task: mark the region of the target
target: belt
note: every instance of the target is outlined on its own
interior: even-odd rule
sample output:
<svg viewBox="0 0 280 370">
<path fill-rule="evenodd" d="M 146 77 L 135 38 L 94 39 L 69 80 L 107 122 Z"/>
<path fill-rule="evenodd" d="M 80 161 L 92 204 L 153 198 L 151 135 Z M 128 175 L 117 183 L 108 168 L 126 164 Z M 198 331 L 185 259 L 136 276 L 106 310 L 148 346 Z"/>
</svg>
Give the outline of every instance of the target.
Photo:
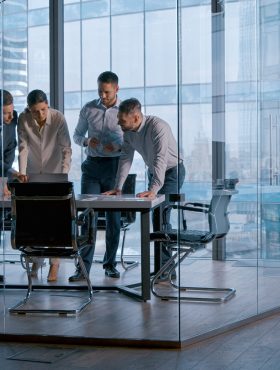
<svg viewBox="0 0 280 370">
<path fill-rule="evenodd" d="M 115 157 L 97 157 L 87 156 L 87 160 L 92 161 L 98 161 L 96 162 L 103 161 L 108 161 L 119 160 L 119 156 Z"/>
</svg>

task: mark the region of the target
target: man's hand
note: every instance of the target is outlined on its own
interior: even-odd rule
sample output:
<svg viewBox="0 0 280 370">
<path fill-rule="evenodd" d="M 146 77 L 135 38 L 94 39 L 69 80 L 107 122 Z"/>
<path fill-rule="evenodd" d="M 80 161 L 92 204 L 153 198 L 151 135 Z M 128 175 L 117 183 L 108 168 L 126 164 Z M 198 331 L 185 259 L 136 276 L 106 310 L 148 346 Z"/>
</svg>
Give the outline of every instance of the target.
<svg viewBox="0 0 280 370">
<path fill-rule="evenodd" d="M 146 191 L 136 194 L 136 197 L 142 198 L 146 198 L 153 199 L 156 197 L 156 193 L 155 193 L 152 191 Z"/>
<path fill-rule="evenodd" d="M 115 150 L 115 149 L 113 145 L 114 144 L 109 143 L 105 145 L 104 146 L 104 151 L 107 152 L 114 152 Z"/>
<path fill-rule="evenodd" d="M 95 149 L 100 143 L 101 142 L 97 139 L 93 137 L 92 137 L 88 139 L 88 146 L 93 148 Z"/>
<path fill-rule="evenodd" d="M 4 184 L 3 195 L 6 196 L 10 196 L 11 194 L 11 193 L 8 188 L 7 184 Z"/>
<path fill-rule="evenodd" d="M 14 173 L 13 172 L 12 177 L 18 180 L 19 182 L 24 183 L 28 182 L 28 176 L 20 173 L 18 172 L 19 173 Z"/>
<path fill-rule="evenodd" d="M 13 171 L 13 172 L 10 173 L 9 178 L 12 180 L 17 180 L 22 183 L 28 182 L 28 176 L 23 174 L 22 173 Z"/>
<path fill-rule="evenodd" d="M 121 193 L 121 190 L 117 189 L 114 189 L 107 191 L 101 194 L 106 195 L 121 195 L 122 191 Z"/>
</svg>

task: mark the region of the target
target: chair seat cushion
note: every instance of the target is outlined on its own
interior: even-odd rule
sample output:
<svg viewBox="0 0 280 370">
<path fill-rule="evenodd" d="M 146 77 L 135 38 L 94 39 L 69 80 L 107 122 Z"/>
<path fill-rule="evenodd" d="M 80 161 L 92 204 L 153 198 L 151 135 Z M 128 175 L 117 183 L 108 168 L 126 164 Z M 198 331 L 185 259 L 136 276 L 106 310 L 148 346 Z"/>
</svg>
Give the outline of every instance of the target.
<svg viewBox="0 0 280 370">
<path fill-rule="evenodd" d="M 192 230 L 182 230 L 180 231 L 179 240 L 182 242 L 197 243 L 195 242 L 204 243 L 207 239 L 208 241 L 209 231 Z M 159 232 L 154 232 L 150 234 L 150 240 L 153 241 L 164 241 L 177 242 L 178 240 L 178 231 L 176 230 L 169 230 L 168 232 L 158 231 Z"/>
<path fill-rule="evenodd" d="M 45 257 L 66 257 L 73 258 L 79 252 L 74 251 L 73 248 L 63 248 L 65 247 L 58 248 L 60 247 L 52 248 L 39 248 L 23 247 L 19 247 L 19 250 L 24 254 L 28 256 Z"/>
</svg>

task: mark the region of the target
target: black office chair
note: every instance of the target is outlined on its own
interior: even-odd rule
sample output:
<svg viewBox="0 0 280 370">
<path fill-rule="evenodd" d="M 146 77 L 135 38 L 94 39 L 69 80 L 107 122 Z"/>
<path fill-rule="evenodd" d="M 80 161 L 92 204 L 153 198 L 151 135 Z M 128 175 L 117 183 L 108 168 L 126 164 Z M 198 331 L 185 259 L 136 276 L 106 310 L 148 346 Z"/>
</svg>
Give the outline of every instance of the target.
<svg viewBox="0 0 280 370">
<path fill-rule="evenodd" d="M 136 211 L 121 211 L 121 230 L 123 233 L 121 249 L 120 262 L 125 270 L 128 270 L 138 266 L 139 262 L 131 260 L 125 260 L 124 257 L 125 253 L 124 252 L 126 233 L 129 229 L 131 224 L 135 222 L 136 218 Z M 136 187 L 136 174 L 129 174 L 123 186 L 122 193 L 130 195 L 135 195 Z M 105 212 L 98 212 L 98 216 L 97 227 L 99 229 L 106 229 L 106 221 Z M 94 262 L 100 262 L 102 261 L 96 260 Z"/>
<path fill-rule="evenodd" d="M 13 248 L 21 251 L 22 255 L 25 260 L 28 280 L 28 287 L 25 299 L 21 301 L 13 307 L 8 310 L 12 313 L 37 313 L 60 314 L 77 314 L 92 301 L 92 288 L 91 283 L 80 254 L 81 250 L 85 245 L 82 238 L 77 236 L 76 209 L 73 185 L 70 181 L 61 183 L 11 183 L 11 213 L 12 217 L 11 230 L 11 243 Z M 61 309 L 28 308 L 28 305 L 32 290 L 32 283 L 30 263 L 33 257 L 43 257 L 72 258 L 78 260 L 81 267 L 87 283 L 87 298 L 82 300 L 78 308 L 70 309 L 61 308 Z M 52 285 L 51 289 L 60 289 Z"/>
<path fill-rule="evenodd" d="M 175 300 L 179 299 L 177 295 L 165 295 L 160 293 L 159 285 L 155 285 L 160 281 L 160 276 L 168 273 L 168 280 L 171 286 L 181 291 L 207 293 L 206 296 L 188 296 L 180 295 L 180 300 L 218 303 L 224 302 L 232 298 L 236 291 L 234 288 L 217 288 L 178 286 L 172 279 L 172 274 L 180 263 L 190 254 L 202 248 L 207 244 L 216 239 L 220 239 L 226 236 L 230 228 L 227 209 L 232 195 L 237 193 L 235 186 L 238 181 L 237 179 L 225 179 L 223 185 L 216 186 L 213 190 L 213 194 L 210 204 L 196 203 L 175 204 L 166 206 L 163 212 L 163 230 L 155 232 L 150 234 L 151 241 L 156 241 L 161 242 L 171 249 L 174 253 L 170 260 L 156 273 L 151 282 L 151 290 L 154 295 L 164 300 Z M 198 230 L 191 230 L 187 228 L 186 217 L 186 212 L 201 212 L 208 216 L 208 230 L 204 231 Z M 166 218 L 167 213 L 172 209 L 181 211 L 181 220 L 179 216 L 179 221 L 182 226 L 179 230 L 175 229 L 168 230 L 168 224 Z M 207 296 L 208 293 L 223 293 L 222 297 L 216 297 Z"/>
</svg>

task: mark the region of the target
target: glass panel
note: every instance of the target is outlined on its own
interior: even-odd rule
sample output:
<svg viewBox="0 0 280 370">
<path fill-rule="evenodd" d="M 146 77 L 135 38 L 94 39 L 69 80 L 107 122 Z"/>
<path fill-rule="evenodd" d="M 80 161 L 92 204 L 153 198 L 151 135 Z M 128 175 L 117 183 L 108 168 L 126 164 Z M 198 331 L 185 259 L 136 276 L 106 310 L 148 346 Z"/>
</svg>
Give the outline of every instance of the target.
<svg viewBox="0 0 280 370">
<path fill-rule="evenodd" d="M 65 35 L 64 42 L 64 66 L 65 70 L 64 75 L 65 75 L 64 82 L 64 87 L 66 92 L 75 91 L 80 91 L 81 85 L 81 49 L 80 22 L 71 22 L 65 23 L 65 27 L 64 31 Z"/>
<path fill-rule="evenodd" d="M 178 134 L 177 107 L 176 71 L 171 70 L 160 79 L 151 81 L 151 85 L 147 89 L 145 78 L 157 72 L 159 59 L 152 61 L 146 55 L 146 51 L 153 48 L 149 42 L 151 34 L 155 43 L 159 44 L 160 55 L 162 59 L 173 57 L 172 66 L 176 68 L 176 56 L 171 54 L 176 51 L 176 30 L 177 14 L 175 10 L 170 13 L 156 11 L 157 21 L 153 29 L 149 26 L 153 20 L 151 15 L 143 12 L 143 2 L 111 2 L 111 15 L 108 1 L 87 1 L 82 3 L 82 11 L 81 22 L 70 22 L 65 19 L 65 80 L 71 76 L 71 87 L 66 81 L 65 86 L 65 98 L 66 116 L 71 133 L 73 133 L 78 121 L 79 109 L 88 102 L 98 98 L 97 79 L 100 73 L 106 70 L 111 70 L 118 75 L 120 88 L 118 95 L 122 100 L 133 96 L 139 98 L 143 106 L 143 113 L 157 115 L 168 122 L 176 138 Z M 178 309 L 178 304 L 172 305 L 173 319 L 168 324 L 170 330 L 162 330 L 153 319 L 150 329 L 144 329 L 144 337 L 177 341 L 179 336 Z M 141 262 L 141 217 L 137 215 L 136 220 L 127 233 L 126 240 L 125 258 L 129 260 L 136 260 Z M 85 163 L 81 164 L 86 157 L 85 149 L 73 142 L 73 151 L 71 175 L 75 183 L 75 191 L 80 193 L 81 167 L 85 169 Z M 130 172 L 136 174 L 136 192 L 144 191 L 147 187 L 147 179 L 146 170 L 141 154 L 135 153 Z M 143 338 L 143 327 L 139 332 L 135 325 L 141 315 L 140 311 L 145 307 L 140 303 L 134 321 L 126 321 L 126 332 L 120 334 L 118 324 L 121 320 L 116 323 L 116 337 Z M 117 264 L 123 284 L 133 284 L 141 280 L 141 266 L 125 273 L 121 265 Z M 105 232 L 98 229 L 94 260 L 99 262 L 103 259 L 105 247 Z M 103 284 L 109 284 L 103 278 L 104 272 L 100 264 L 96 263 L 91 267 L 91 278 L 99 280 Z M 82 333 L 76 335 L 106 337 L 106 331 L 92 328 L 88 334 Z M 124 299 L 128 309 L 133 302 L 123 296 L 113 298 L 121 299 L 120 305 Z M 81 40 L 81 45 L 77 39 L 77 49 L 73 50 L 73 34 Z M 161 307 L 161 300 L 152 298 L 151 303 Z M 166 49 L 160 33 L 164 30 L 164 37 L 168 39 Z M 75 73 L 70 73 L 70 67 L 76 60 Z M 154 248 L 151 248 L 152 261 L 150 269 L 153 269 Z M 164 29 L 171 25 L 173 30 L 171 35 Z M 71 274 L 73 267 L 68 263 L 67 274 Z M 75 85 L 82 75 L 82 86 Z M 116 258 L 119 259 L 120 245 Z M 163 310 L 171 307 L 162 305 Z M 108 299 L 106 292 L 104 292 L 104 299 Z M 173 10 L 177 2 L 173 0 Z M 116 312 L 119 318 L 122 313 Z M 172 45 L 172 50 L 167 49 Z M 81 64 L 77 61 L 81 58 Z M 172 16 L 172 20 L 167 19 Z"/>
<path fill-rule="evenodd" d="M 138 14 L 132 14 L 129 16 L 125 15 L 112 17 L 112 68 L 118 75 L 120 79 L 122 87 L 132 87 L 143 86 L 144 78 L 144 59 L 143 36 L 143 13 Z"/>
<path fill-rule="evenodd" d="M 176 39 L 176 10 L 162 10 L 164 11 L 148 12 L 146 13 L 145 34 L 145 49 L 146 77 L 146 86 L 168 85 L 172 85 L 176 84 L 177 72 L 177 46 L 174 42 Z"/>
<path fill-rule="evenodd" d="M 0 104 L 1 124 L 1 161 L 6 163 L 6 167 L 1 166 L 1 178 L 0 182 L 2 185 L 2 179 L 8 175 L 8 169 L 18 171 L 18 149 L 15 145 L 17 116 L 26 108 L 26 98 L 29 91 L 36 88 L 43 89 L 49 94 L 49 40 L 48 11 L 49 1 L 35 1 L 14 0 L 1 2 L 1 21 L 5 21 L 1 28 L 1 61 L 0 65 L 1 75 L 1 87 L 10 92 L 13 96 L 14 110 L 13 120 L 9 123 L 8 116 L 2 117 L 3 109 L 7 109 L 6 105 Z M 6 210 L 1 202 L 1 252 L 0 285 L 4 274 L 5 288 L 1 295 L 2 306 L 1 315 L 1 333 L 24 334 L 30 334 L 32 330 L 26 328 L 27 321 L 21 326 L 15 317 L 11 316 L 8 309 L 23 297 L 26 291 L 27 281 L 26 272 L 21 263 L 21 253 L 17 250 L 13 249 L 11 245 L 11 225 L 10 202 L 4 197 L 4 202 L 9 202 Z M 1 200 L 3 200 L 2 187 L 0 184 Z M 16 291 L 15 286 L 20 286 L 23 288 Z M 35 330 L 33 333 L 39 332 Z"/>
<path fill-rule="evenodd" d="M 49 0 L 28 0 L 28 8 L 29 10 L 33 9 L 42 8 L 48 8 L 49 6 Z M 64 2 L 66 1 L 68 0 L 64 0 Z"/>
<path fill-rule="evenodd" d="M 28 33 L 28 40 L 29 44 L 28 51 L 28 62 L 29 70 L 34 72 L 28 74 L 28 78 L 29 90 L 38 89 L 38 88 L 48 93 L 50 89 L 49 84 L 49 26 L 42 26 L 40 27 L 30 27 Z M 41 41 L 44 40 L 44 42 Z"/>
<path fill-rule="evenodd" d="M 278 281 L 280 270 L 280 256 L 279 252 L 280 242 L 280 221 L 279 214 L 280 209 L 279 196 L 279 170 L 280 166 L 279 157 L 280 120 L 279 109 L 279 83 L 280 75 L 279 71 L 280 55 L 279 51 L 280 29 L 280 6 L 279 2 L 267 1 L 261 3 L 260 10 L 260 43 L 259 47 L 260 71 L 260 180 L 261 188 L 260 221 L 261 225 L 260 234 L 259 265 L 258 271 L 259 287 L 259 311 L 262 312 L 279 306 L 279 298 Z"/>
<path fill-rule="evenodd" d="M 82 21 L 82 44 L 87 46 L 82 48 L 82 74 L 83 90 L 96 90 L 96 83 L 98 75 L 104 70 L 110 70 L 110 21 L 108 17 L 106 18 L 99 18 Z"/>
<path fill-rule="evenodd" d="M 180 296 L 181 328 L 181 338 L 187 339 L 214 329 L 220 328 L 257 313 L 257 266 L 258 220 L 257 194 L 258 182 L 258 155 L 257 126 L 258 118 L 256 52 L 256 14 L 255 1 L 232 1 L 217 2 L 217 12 L 211 14 L 211 2 L 198 1 L 196 4 L 182 3 L 188 5 L 182 8 L 182 98 L 182 147 L 187 168 L 187 180 L 184 189 L 188 202 L 209 204 L 210 214 L 216 216 L 215 222 L 198 212 L 185 212 L 189 232 L 204 233 L 209 230 L 213 230 L 213 221 L 218 230 L 226 222 L 224 213 L 219 214 L 219 204 L 222 204 L 228 193 L 216 189 L 217 181 L 222 178 L 238 178 L 237 194 L 232 194 L 228 208 L 230 229 L 225 239 L 217 239 L 198 248 L 182 262 L 180 272 L 181 286 L 208 288 L 236 288 L 236 294 L 226 303 L 218 303 L 204 306 L 201 302 L 192 303 L 191 307 L 182 297 L 196 297 L 200 299 L 225 297 L 230 291 L 182 291 Z M 191 311 L 192 323 L 185 319 Z M 219 202 L 214 205 L 218 196 Z M 205 320 L 200 319 L 205 315 Z"/>
<path fill-rule="evenodd" d="M 126 271 L 119 262 L 120 279 L 113 279 L 104 275 L 102 263 L 106 245 L 105 229 L 98 229 L 91 278 L 98 288 L 93 305 L 74 320 L 69 331 L 69 319 L 62 316 L 55 319 L 56 326 L 52 317 L 10 315 L 7 309 L 24 297 L 25 289 L 14 289 L 21 285 L 26 288 L 26 273 L 19 251 L 11 248 L 10 220 L 2 204 L 0 280 L 4 276 L 5 283 L 0 299 L 2 303 L 1 332 L 11 334 L 34 334 L 98 338 L 117 339 L 164 342 L 188 341 L 220 329 L 224 330 L 241 320 L 277 308 L 279 299 L 278 286 L 280 263 L 279 171 L 280 165 L 279 147 L 280 137 L 279 121 L 280 3 L 274 0 L 259 1 L 255 0 L 150 0 L 145 1 L 103 0 L 65 0 L 64 47 L 65 115 L 72 139 L 83 106 L 88 102 L 98 98 L 97 78 L 104 70 L 113 70 L 119 77 L 119 98 L 123 100 L 132 97 L 138 98 L 142 104 L 142 114 L 160 117 L 169 124 L 188 172 L 180 193 L 184 194 L 188 203 L 197 203 L 203 212 L 194 212 L 185 219 L 180 211 L 174 210 L 171 216 L 172 229 L 177 230 L 187 225 L 187 234 L 194 230 L 194 253 L 189 254 L 176 269 L 177 277 L 171 287 L 167 281 L 157 283 L 155 289 L 174 295 L 176 302 L 160 299 L 153 295 L 144 302 L 113 290 L 118 286 L 142 290 L 137 284 L 146 273 L 148 284 L 146 294 L 149 295 L 149 257 L 151 271 L 158 269 L 157 258 L 158 245 L 148 247 L 149 233 L 152 229 L 152 220 L 144 211 L 142 221 L 138 213 L 132 225 L 126 225 L 125 259 L 139 261 L 137 268 Z M 50 94 L 49 0 L 14 0 L 1 3 L 0 23 L 1 87 L 10 91 L 14 97 L 15 110 L 19 113 L 25 109 L 27 92 L 39 88 Z M 227 302 L 208 304 L 198 301 L 190 303 L 183 300 L 185 294 L 202 297 L 202 293 L 178 290 L 186 285 L 190 287 L 236 288 L 235 296 Z M 81 192 L 81 170 L 85 165 L 86 149 L 72 140 L 72 161 L 69 176 L 74 183 L 76 195 Z M 136 174 L 136 194 L 148 189 L 147 169 L 140 154 L 136 152 L 130 172 Z M 73 261 L 62 261 L 58 281 L 66 288 L 60 297 L 64 304 L 69 288 L 78 287 L 67 280 L 76 267 Z M 220 218 L 212 218 L 224 196 L 232 194 L 229 205 L 222 210 L 223 232 L 214 240 L 210 239 L 218 226 Z M 43 266 L 35 282 L 47 287 L 47 269 Z M 2 158 L 6 141 L 2 123 L 0 142 Z M 211 228 L 212 232 L 205 246 L 199 238 Z M 239 180 L 235 193 L 225 178 Z M 172 246 L 180 252 L 184 251 L 184 242 L 179 236 L 179 242 Z M 7 173 L 1 167 L 0 194 Z M 18 169 L 16 148 L 14 162 L 8 166 Z M 141 257 L 148 251 L 146 268 Z M 121 241 L 117 253 L 118 263 L 120 258 Z M 219 201 L 212 208 L 211 199 Z M 212 297 L 212 292 L 206 291 L 206 297 Z M 140 240 L 144 228 L 146 238 Z M 230 230 L 225 230 L 229 218 Z M 214 297 L 222 296 L 215 290 Z M 94 320 L 89 319 L 94 310 Z M 105 286 L 110 292 L 100 289 Z"/>
</svg>

